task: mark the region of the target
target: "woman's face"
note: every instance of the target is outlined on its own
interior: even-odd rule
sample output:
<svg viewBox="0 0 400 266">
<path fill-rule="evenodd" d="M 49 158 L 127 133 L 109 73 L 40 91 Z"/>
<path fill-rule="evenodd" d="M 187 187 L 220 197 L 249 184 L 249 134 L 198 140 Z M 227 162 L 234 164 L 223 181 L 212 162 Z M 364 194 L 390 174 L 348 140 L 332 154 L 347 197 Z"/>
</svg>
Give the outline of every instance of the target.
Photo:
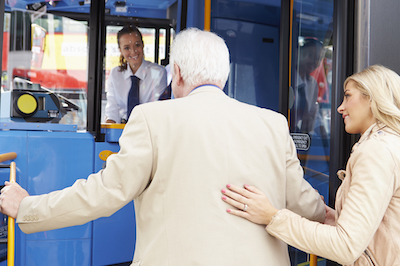
<svg viewBox="0 0 400 266">
<path fill-rule="evenodd" d="M 352 134 L 364 133 L 370 126 L 376 122 L 376 120 L 372 113 L 371 108 L 371 103 L 368 97 L 362 94 L 358 88 L 356 87 L 356 83 L 353 81 L 349 81 L 345 88 L 344 94 L 344 98 L 342 104 L 338 107 L 338 111 L 342 116 L 344 120 L 345 125 L 345 129 L 347 133 Z"/>
<path fill-rule="evenodd" d="M 120 47 L 119 48 L 122 55 L 129 64 L 129 65 L 134 73 L 136 72 L 136 71 L 140 66 L 142 62 L 144 56 L 143 49 L 143 43 L 141 40 L 140 35 L 135 33 L 130 33 L 132 34 L 125 34 L 120 37 L 119 42 Z"/>
</svg>

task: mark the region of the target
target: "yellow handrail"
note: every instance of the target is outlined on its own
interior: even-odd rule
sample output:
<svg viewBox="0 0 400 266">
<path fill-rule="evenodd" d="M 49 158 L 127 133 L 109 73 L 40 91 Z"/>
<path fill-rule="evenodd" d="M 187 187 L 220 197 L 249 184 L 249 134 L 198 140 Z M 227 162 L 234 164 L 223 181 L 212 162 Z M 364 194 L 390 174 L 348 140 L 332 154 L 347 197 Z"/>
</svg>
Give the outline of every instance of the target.
<svg viewBox="0 0 400 266">
<path fill-rule="evenodd" d="M 313 266 L 317 266 L 317 256 L 312 254 L 310 254 L 310 264 L 308 265 Z"/>
<path fill-rule="evenodd" d="M 18 155 L 14 152 L 12 152 L 8 153 L 0 154 L 0 163 L 8 160 L 12 160 L 16 158 L 17 156 Z"/>
<path fill-rule="evenodd" d="M 204 30 L 206 31 L 210 31 L 211 25 L 211 0 L 205 0 L 204 20 Z"/>
<path fill-rule="evenodd" d="M 10 217 L 8 217 L 8 231 L 7 252 L 7 266 L 14 266 L 15 252 L 15 223 L 14 218 Z M 11 162 L 10 167 L 10 180 L 11 184 L 16 182 L 16 166 L 15 162 Z"/>
<path fill-rule="evenodd" d="M 7 250 L 7 266 L 14 266 L 15 254 L 15 223 L 14 218 L 10 217 L 8 217 L 8 221 Z M 8 153 L 0 154 L 0 163 L 8 160 L 12 160 L 16 158 L 17 154 L 14 152 L 10 152 Z M 11 162 L 10 167 L 10 182 L 15 184 L 16 180 L 16 166 L 15 162 Z"/>
</svg>

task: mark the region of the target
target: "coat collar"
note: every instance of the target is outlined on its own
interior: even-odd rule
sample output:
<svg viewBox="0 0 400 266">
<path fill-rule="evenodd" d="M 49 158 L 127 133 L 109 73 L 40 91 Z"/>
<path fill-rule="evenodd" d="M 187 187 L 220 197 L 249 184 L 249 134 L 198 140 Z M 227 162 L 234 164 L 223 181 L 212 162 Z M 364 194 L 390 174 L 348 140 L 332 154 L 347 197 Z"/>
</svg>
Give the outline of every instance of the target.
<svg viewBox="0 0 400 266">
<path fill-rule="evenodd" d="M 373 134 L 385 128 L 385 131 L 391 131 L 386 125 L 380 122 L 379 122 L 372 124 L 361 136 L 358 142 L 353 146 L 352 151 L 352 152 L 362 143 L 366 140 L 370 138 Z"/>
<path fill-rule="evenodd" d="M 209 92 L 216 93 L 222 95 L 226 95 L 220 88 L 214 85 L 211 85 L 207 84 L 205 85 L 201 85 L 192 90 L 187 96 L 187 97 L 195 95 L 202 93 Z"/>
<path fill-rule="evenodd" d="M 150 64 L 150 62 L 145 60 L 143 60 L 142 63 L 139 68 L 134 75 L 128 63 L 127 69 L 124 72 L 124 78 L 127 79 L 131 79 L 129 78 L 133 75 L 137 77 L 141 80 L 144 80 L 146 76 L 146 70 Z"/>
</svg>

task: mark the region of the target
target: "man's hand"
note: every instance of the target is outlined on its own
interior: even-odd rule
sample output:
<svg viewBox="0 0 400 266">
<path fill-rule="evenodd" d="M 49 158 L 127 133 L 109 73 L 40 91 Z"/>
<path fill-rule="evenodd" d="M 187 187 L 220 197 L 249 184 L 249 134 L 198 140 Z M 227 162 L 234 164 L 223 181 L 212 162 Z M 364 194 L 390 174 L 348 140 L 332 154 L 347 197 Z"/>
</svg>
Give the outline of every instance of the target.
<svg viewBox="0 0 400 266">
<path fill-rule="evenodd" d="M 7 182 L 6 180 L 5 185 L 5 187 L 1 190 L 0 199 L 0 212 L 6 215 L 15 219 L 16 219 L 18 212 L 20 204 L 23 198 L 29 196 L 28 192 L 19 185 L 20 184 Z"/>
<path fill-rule="evenodd" d="M 333 209 L 326 205 L 325 204 L 326 216 L 324 223 L 325 224 L 326 224 L 334 226 L 336 225 L 336 210 Z"/>
</svg>

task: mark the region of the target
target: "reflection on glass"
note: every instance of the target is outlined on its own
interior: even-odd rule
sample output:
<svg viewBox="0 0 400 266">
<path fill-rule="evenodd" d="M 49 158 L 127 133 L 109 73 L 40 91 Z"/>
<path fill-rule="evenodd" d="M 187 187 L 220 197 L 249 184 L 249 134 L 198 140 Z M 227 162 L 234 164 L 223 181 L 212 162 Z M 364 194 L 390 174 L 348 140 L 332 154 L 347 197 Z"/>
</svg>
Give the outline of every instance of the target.
<svg viewBox="0 0 400 266">
<path fill-rule="evenodd" d="M 332 43 L 332 30 L 333 0 L 326 1 L 312 0 L 295 1 L 293 13 L 293 48 L 291 84 L 293 98 L 290 102 L 290 129 L 298 151 L 298 156 L 304 171 L 304 176 L 319 193 L 328 199 L 329 184 L 330 136 L 331 99 Z M 291 247 L 290 251 L 292 266 L 307 261 L 307 255 Z M 325 266 L 325 261 L 317 263 Z"/>
<path fill-rule="evenodd" d="M 294 102 L 293 111 L 291 114 L 291 118 L 292 132 L 311 133 L 325 134 L 326 130 L 324 127 L 320 128 L 322 124 L 321 116 L 319 110 L 319 102 L 324 96 L 323 94 L 327 92 L 326 90 L 327 86 L 326 79 L 323 70 L 322 59 L 324 52 L 323 43 L 315 38 L 305 38 L 300 42 L 298 53 L 298 67 L 295 71 Z"/>
<path fill-rule="evenodd" d="M 25 121 L 46 122 L 77 125 L 79 129 L 84 129 L 86 125 L 87 56 L 87 23 L 69 18 L 30 10 L 12 9 L 5 17 L 5 27 L 3 39 L 2 91 L 30 90 L 36 88 L 38 95 L 47 94 L 55 95 L 46 103 L 46 98 L 39 96 L 39 110 L 31 117 L 22 117 Z M 56 105 L 53 109 L 47 110 L 52 103 Z M 39 111 L 43 111 L 43 115 L 39 115 Z M 2 111 L 2 117 L 7 116 Z"/>
</svg>

